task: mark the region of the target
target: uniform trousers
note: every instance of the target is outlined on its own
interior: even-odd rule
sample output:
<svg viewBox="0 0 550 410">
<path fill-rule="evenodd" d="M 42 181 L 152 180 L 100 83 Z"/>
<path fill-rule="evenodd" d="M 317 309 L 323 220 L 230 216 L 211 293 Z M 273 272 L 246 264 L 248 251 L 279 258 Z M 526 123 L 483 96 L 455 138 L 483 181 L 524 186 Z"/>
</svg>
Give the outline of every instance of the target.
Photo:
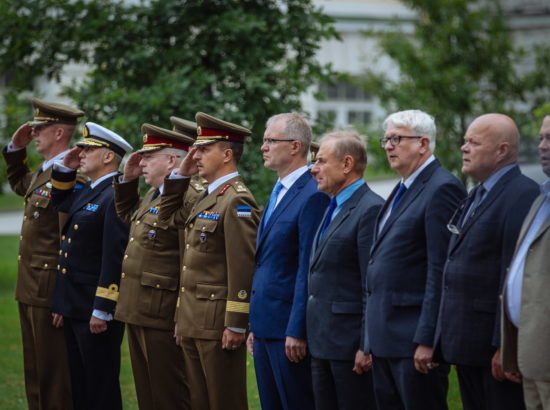
<svg viewBox="0 0 550 410">
<path fill-rule="evenodd" d="M 370 371 L 359 375 L 352 371 L 354 365 L 354 361 L 348 360 L 329 360 L 312 357 L 311 362 L 314 395 L 315 399 L 315 406 L 316 410 L 375 410 L 376 408 L 372 382 L 372 376 Z"/>
<path fill-rule="evenodd" d="M 525 401 L 526 406 L 527 410 L 550 410 L 550 381 L 541 381 L 529 379 L 523 377 L 523 389 Z"/>
<path fill-rule="evenodd" d="M 262 410 L 291 410 L 295 409 L 306 410 L 315 410 L 313 395 L 310 362 L 309 354 L 298 363 L 290 362 L 285 353 L 285 339 L 269 339 L 261 338 L 254 336 L 254 364 L 260 399 Z"/>
<path fill-rule="evenodd" d="M 387 358 L 373 357 L 373 377 L 375 394 L 378 408 L 382 410 L 447 410 L 448 373 L 450 369 L 449 365 L 441 364 L 437 367 L 424 374 L 417 371 L 412 358 Z"/>
<path fill-rule="evenodd" d="M 491 367 L 456 365 L 461 397 L 463 404 L 464 410 L 521 410 L 525 409 L 522 387 L 521 385 L 507 380 L 501 382 L 496 380 L 492 375 Z"/>
<path fill-rule="evenodd" d="M 189 338 L 183 337 L 182 345 L 186 369 L 186 373 L 189 383 L 191 406 L 192 410 L 248 410 L 246 384 L 246 344 L 242 343 L 236 350 L 224 350 L 221 346 L 221 340 L 212 340 Z"/>
<path fill-rule="evenodd" d="M 135 325 L 127 324 L 128 341 L 139 409 L 144 410 L 167 410 L 190 409 L 189 396 L 189 391 L 185 374 L 185 364 L 183 355 L 180 347 L 176 345 L 172 330 L 163 330 Z"/>
<path fill-rule="evenodd" d="M 22 336 L 24 363 L 25 386 L 28 405 L 29 410 L 37 410 L 72 409 L 72 404 L 69 373 L 63 328 L 55 328 L 52 324 L 52 314 L 50 308 L 34 306 L 19 302 L 18 304 Z"/>
<path fill-rule="evenodd" d="M 120 348 L 124 332 L 124 323 L 114 320 L 108 322 L 106 331 L 98 334 L 91 334 L 89 326 L 89 321 L 64 318 L 65 339 L 67 348 L 72 388 L 73 403 L 75 410 L 122 410 L 122 401 L 119 381 L 120 363 Z"/>
</svg>

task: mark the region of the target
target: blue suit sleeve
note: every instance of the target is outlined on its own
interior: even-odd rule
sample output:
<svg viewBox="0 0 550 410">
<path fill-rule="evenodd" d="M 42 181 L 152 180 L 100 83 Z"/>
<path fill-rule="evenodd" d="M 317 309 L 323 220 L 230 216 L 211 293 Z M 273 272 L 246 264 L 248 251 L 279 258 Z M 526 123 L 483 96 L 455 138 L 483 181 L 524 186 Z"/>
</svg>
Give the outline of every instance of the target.
<svg viewBox="0 0 550 410">
<path fill-rule="evenodd" d="M 308 279 L 310 255 L 313 239 L 330 199 L 324 192 L 317 192 L 311 196 L 303 206 L 299 216 L 299 263 L 297 272 L 292 306 L 286 331 L 286 335 L 293 337 L 304 339 L 306 338 L 306 307 L 308 291 Z"/>
</svg>

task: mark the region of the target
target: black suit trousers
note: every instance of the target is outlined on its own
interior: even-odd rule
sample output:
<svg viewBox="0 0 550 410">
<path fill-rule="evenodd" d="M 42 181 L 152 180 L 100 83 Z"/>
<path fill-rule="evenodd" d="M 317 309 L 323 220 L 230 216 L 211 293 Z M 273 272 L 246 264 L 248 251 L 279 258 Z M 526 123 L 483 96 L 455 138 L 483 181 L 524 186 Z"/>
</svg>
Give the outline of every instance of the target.
<svg viewBox="0 0 550 410">
<path fill-rule="evenodd" d="M 107 331 L 97 334 L 91 334 L 88 321 L 64 318 L 64 330 L 67 349 L 72 389 L 74 410 L 122 410 L 122 401 L 119 381 L 120 363 L 120 348 L 124 332 L 124 323 L 115 320 L 109 321 Z"/>
<path fill-rule="evenodd" d="M 384 410 L 447 410 L 447 397 L 449 365 L 443 364 L 433 369 L 427 374 L 423 374 L 417 371 L 412 358 L 387 358 L 373 357 L 373 377 L 375 394 L 378 408 Z"/>
<path fill-rule="evenodd" d="M 464 410 L 524 410 L 525 408 L 523 397 L 522 385 L 507 380 L 501 382 L 494 379 L 490 367 L 456 365 L 457 370 L 460 392 Z"/>
<path fill-rule="evenodd" d="M 364 373 L 360 375 L 352 371 L 354 365 L 354 361 L 340 360 L 333 360 L 321 359 L 312 357 L 311 362 L 312 375 L 315 405 L 316 410 L 376 410 L 372 381 L 372 372 Z"/>
</svg>

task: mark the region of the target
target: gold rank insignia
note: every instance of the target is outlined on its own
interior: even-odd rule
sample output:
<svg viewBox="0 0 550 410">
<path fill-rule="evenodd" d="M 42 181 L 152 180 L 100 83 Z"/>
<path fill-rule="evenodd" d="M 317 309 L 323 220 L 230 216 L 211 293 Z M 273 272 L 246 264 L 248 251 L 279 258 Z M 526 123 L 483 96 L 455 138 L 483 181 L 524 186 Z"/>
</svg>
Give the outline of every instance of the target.
<svg viewBox="0 0 550 410">
<path fill-rule="evenodd" d="M 238 293 L 238 298 L 242 300 L 243 300 L 247 298 L 247 292 L 244 290 L 240 290 Z"/>
<path fill-rule="evenodd" d="M 237 184 L 236 187 L 236 191 L 239 192 L 245 192 L 248 190 L 245 187 L 239 184 Z"/>
</svg>

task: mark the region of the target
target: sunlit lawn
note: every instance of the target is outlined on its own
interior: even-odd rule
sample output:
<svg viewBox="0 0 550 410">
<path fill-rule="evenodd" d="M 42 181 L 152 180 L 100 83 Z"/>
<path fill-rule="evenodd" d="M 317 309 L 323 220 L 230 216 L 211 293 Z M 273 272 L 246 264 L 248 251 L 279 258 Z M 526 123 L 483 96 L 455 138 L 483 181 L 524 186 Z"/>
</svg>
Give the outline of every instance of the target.
<svg viewBox="0 0 550 410">
<path fill-rule="evenodd" d="M 16 273 L 16 259 L 18 247 L 16 236 L 0 236 L 0 353 L 0 406 L 1 410 L 21 410 L 26 409 L 26 404 L 24 388 L 22 358 L 22 351 L 16 303 L 14 299 L 14 292 Z M 126 339 L 124 340 L 122 350 L 122 366 L 120 378 L 125 409 L 138 409 Z M 248 374 L 248 386 L 249 408 L 256 410 L 260 408 L 252 361 L 249 359 L 247 364 Z M 449 408 L 453 410 L 461 409 L 454 371 L 451 377 L 449 397 Z"/>
</svg>

